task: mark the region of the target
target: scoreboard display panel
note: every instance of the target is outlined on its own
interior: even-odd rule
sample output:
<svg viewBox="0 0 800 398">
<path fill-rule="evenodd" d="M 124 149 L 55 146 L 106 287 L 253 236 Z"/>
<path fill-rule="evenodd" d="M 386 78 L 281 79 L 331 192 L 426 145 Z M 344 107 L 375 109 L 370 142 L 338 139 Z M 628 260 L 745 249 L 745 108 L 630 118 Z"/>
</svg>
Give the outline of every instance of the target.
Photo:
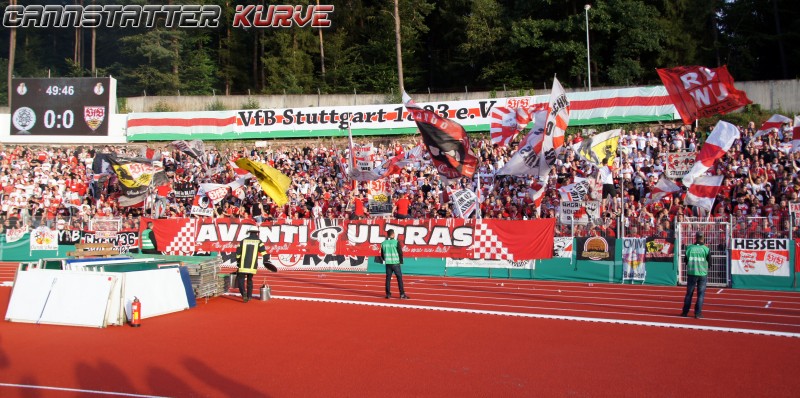
<svg viewBox="0 0 800 398">
<path fill-rule="evenodd" d="M 114 79 L 109 77 L 102 78 L 16 78 L 12 80 L 11 117 L 11 135 L 43 135 L 62 136 L 66 135 L 87 136 L 108 136 L 111 102 L 116 97 Z"/>
</svg>

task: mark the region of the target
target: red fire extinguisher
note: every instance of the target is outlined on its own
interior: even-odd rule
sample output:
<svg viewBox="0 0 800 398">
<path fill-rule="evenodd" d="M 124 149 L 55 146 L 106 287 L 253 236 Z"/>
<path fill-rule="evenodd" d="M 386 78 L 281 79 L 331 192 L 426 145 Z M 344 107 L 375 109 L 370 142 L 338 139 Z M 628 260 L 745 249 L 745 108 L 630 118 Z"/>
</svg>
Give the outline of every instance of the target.
<svg viewBox="0 0 800 398">
<path fill-rule="evenodd" d="M 141 327 L 141 304 L 138 297 L 134 297 L 131 308 L 132 317 L 131 318 L 131 327 Z"/>
</svg>

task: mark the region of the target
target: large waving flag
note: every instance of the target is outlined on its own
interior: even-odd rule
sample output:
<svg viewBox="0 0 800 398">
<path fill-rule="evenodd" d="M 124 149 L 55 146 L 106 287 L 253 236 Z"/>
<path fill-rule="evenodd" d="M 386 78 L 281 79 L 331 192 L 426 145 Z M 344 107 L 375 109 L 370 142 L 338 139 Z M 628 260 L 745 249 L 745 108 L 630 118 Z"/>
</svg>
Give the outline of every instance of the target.
<svg viewBox="0 0 800 398">
<path fill-rule="evenodd" d="M 206 196 L 214 204 L 221 202 L 227 196 L 229 187 L 225 184 L 206 183 L 199 184 L 196 196 Z"/>
<path fill-rule="evenodd" d="M 172 144 L 175 148 L 204 164 L 201 159 L 204 154 L 205 150 L 204 143 L 200 140 L 194 140 L 190 142 L 187 142 L 183 140 L 179 140 L 177 141 L 173 141 Z"/>
<path fill-rule="evenodd" d="M 693 205 L 704 209 L 710 212 L 712 210 L 715 199 L 721 188 L 724 176 L 700 176 L 694 179 L 694 183 L 690 186 L 685 199 L 685 203 L 688 205 Z"/>
<path fill-rule="evenodd" d="M 727 113 L 752 103 L 745 93 L 735 88 L 733 79 L 725 66 L 712 69 L 700 66 L 683 66 L 667 69 L 656 69 L 671 99 L 685 124 L 690 124 L 700 118 Z"/>
<path fill-rule="evenodd" d="M 651 189 L 649 198 L 645 200 L 644 204 L 649 205 L 658 202 L 665 197 L 672 194 L 680 191 L 680 187 L 672 181 L 662 174 L 659 179 L 655 186 Z"/>
<path fill-rule="evenodd" d="M 124 195 L 129 196 L 136 196 L 144 194 L 151 188 L 166 184 L 168 180 L 162 166 L 157 166 L 154 162 L 144 158 L 126 158 L 118 157 L 114 154 L 109 154 L 107 158 L 120 183 L 120 187 Z"/>
<path fill-rule="evenodd" d="M 562 201 L 583 201 L 590 197 L 592 184 L 591 180 L 586 178 L 576 177 L 575 179 L 575 183 L 563 186 L 557 190 L 558 191 Z"/>
<path fill-rule="evenodd" d="M 512 108 L 508 107 L 494 107 L 490 115 L 490 132 L 492 143 L 501 147 L 509 145 L 512 139 L 528 125 L 533 119 L 535 113 L 544 110 L 544 104 L 537 104 L 533 106 Z"/>
<path fill-rule="evenodd" d="M 241 158 L 235 161 L 237 166 L 250 172 L 258 181 L 264 192 L 279 206 L 285 205 L 288 201 L 286 193 L 291 183 L 291 179 L 277 170 L 265 164 L 253 161 L 246 158 Z"/>
<path fill-rule="evenodd" d="M 403 96 L 404 104 L 411 117 L 415 121 L 439 174 L 447 178 L 456 178 L 461 176 L 472 177 L 477 166 L 478 160 L 472 153 L 468 137 L 463 127 L 454 121 L 442 117 L 435 112 L 419 107 L 404 91 Z"/>
<path fill-rule="evenodd" d="M 549 174 L 550 166 L 554 164 L 558 149 L 563 146 L 565 131 L 569 122 L 569 104 L 564 90 L 557 79 L 554 79 L 546 121 L 543 127 L 543 133 L 540 141 L 535 130 L 536 126 L 526 138 L 525 142 L 517 152 L 502 169 L 496 173 L 500 175 L 524 175 L 543 176 Z"/>
<path fill-rule="evenodd" d="M 727 122 L 719 121 L 701 148 L 696 157 L 695 164 L 683 178 L 683 184 L 688 187 L 692 185 L 694 180 L 703 174 L 713 165 L 715 161 L 723 156 L 731 147 L 736 139 L 740 139 L 740 133 L 737 127 Z"/>
<path fill-rule="evenodd" d="M 617 153 L 618 144 L 621 134 L 621 129 L 616 129 L 597 134 L 591 137 L 584 138 L 581 142 L 572 145 L 572 149 L 582 158 L 596 165 L 600 165 L 605 158 L 608 158 L 607 165 L 612 165 Z"/>
<path fill-rule="evenodd" d="M 769 133 L 775 129 L 781 129 L 784 124 L 792 123 L 792 119 L 782 115 L 775 114 L 762 124 L 762 125 L 756 132 L 752 138 L 756 138 Z"/>
</svg>

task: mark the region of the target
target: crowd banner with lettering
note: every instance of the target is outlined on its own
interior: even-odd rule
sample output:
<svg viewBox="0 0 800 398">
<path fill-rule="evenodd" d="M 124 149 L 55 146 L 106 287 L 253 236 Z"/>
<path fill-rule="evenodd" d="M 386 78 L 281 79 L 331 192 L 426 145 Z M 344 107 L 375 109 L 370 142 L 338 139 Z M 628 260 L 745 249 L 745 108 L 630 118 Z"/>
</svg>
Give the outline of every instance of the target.
<svg viewBox="0 0 800 398">
<path fill-rule="evenodd" d="M 476 209 L 477 207 L 477 195 L 472 191 L 464 189 L 458 190 L 451 194 L 454 205 L 453 209 L 456 216 L 463 218 L 469 218 Z"/>
<path fill-rule="evenodd" d="M 753 239 L 735 238 L 732 243 L 731 252 L 731 256 L 732 274 L 739 275 L 760 275 L 786 277 L 790 276 L 791 266 L 789 259 L 789 246 L 792 242 L 787 239 Z"/>
<path fill-rule="evenodd" d="M 525 269 L 530 270 L 535 269 L 535 260 L 529 260 L 514 261 L 506 260 L 476 259 L 461 259 L 445 258 L 445 266 L 448 268 L 480 268 L 503 269 Z"/>
<path fill-rule="evenodd" d="M 127 120 L 127 136 L 130 141 L 197 139 L 214 140 L 338 136 L 352 124 L 353 135 L 413 134 L 418 129 L 401 103 L 377 105 L 339 106 L 296 108 L 268 108 L 252 110 L 236 110 L 205 112 L 170 112 L 130 113 Z M 672 120 L 680 118 L 664 86 L 634 88 L 568 93 L 567 97 L 570 103 L 570 126 L 582 125 Z M 549 94 L 532 96 L 436 102 L 418 104 L 463 125 L 467 132 L 489 131 L 492 111 L 496 107 L 516 108 L 523 100 L 532 106 L 548 103 Z"/>
<path fill-rule="evenodd" d="M 175 198 L 191 198 L 195 196 L 196 190 L 193 183 L 178 183 L 173 185 L 173 191 Z"/>
<path fill-rule="evenodd" d="M 622 278 L 623 284 L 625 280 L 640 281 L 644 283 L 646 275 L 646 238 L 623 238 L 623 245 L 622 253 L 623 273 Z"/>
<path fill-rule="evenodd" d="M 99 235 L 96 232 L 87 230 L 58 230 L 58 245 L 74 245 L 80 243 L 112 243 L 113 249 L 117 250 L 121 253 L 126 253 L 132 250 L 139 248 L 139 231 L 126 229 L 115 232 L 115 236 L 107 237 Z"/>
<path fill-rule="evenodd" d="M 573 251 L 573 237 L 554 237 L 554 252 L 553 256 L 561 258 L 571 258 Z"/>
<path fill-rule="evenodd" d="M 645 262 L 673 262 L 675 257 L 675 247 L 674 238 L 647 237 L 646 241 Z"/>
<path fill-rule="evenodd" d="M 678 152 L 676 153 L 669 153 L 667 157 L 667 164 L 665 170 L 665 174 L 667 178 L 674 180 L 683 178 L 691 169 L 694 164 L 696 156 L 696 152 Z"/>
<path fill-rule="evenodd" d="M 379 217 L 390 216 L 392 212 L 393 208 L 387 180 L 383 179 L 383 180 L 370 181 L 367 183 L 368 187 L 368 211 L 371 216 Z"/>
<path fill-rule="evenodd" d="M 153 222 L 157 250 L 166 254 L 185 255 L 206 252 L 233 252 L 251 229 L 258 229 L 260 237 L 271 254 L 301 254 L 357 256 L 377 256 L 388 229 L 395 231 L 403 248 L 404 255 L 410 257 L 439 257 L 506 260 L 515 261 L 552 258 L 555 219 L 516 220 L 432 219 L 402 220 L 374 218 L 364 220 L 310 219 L 256 223 L 251 220 L 222 218 L 210 219 L 206 218 L 150 219 L 144 218 L 141 225 Z"/>
<path fill-rule="evenodd" d="M 613 261 L 616 259 L 615 254 L 615 239 L 607 239 L 603 237 L 583 237 L 581 238 L 576 238 L 577 258 L 579 260 L 608 261 Z"/>
<path fill-rule="evenodd" d="M 598 220 L 600 220 L 600 202 L 596 201 L 562 201 L 559 208 L 559 212 L 560 222 L 563 224 L 572 224 L 574 218 L 574 224 L 579 225 L 586 225 L 591 222 L 597 224 Z"/>
</svg>

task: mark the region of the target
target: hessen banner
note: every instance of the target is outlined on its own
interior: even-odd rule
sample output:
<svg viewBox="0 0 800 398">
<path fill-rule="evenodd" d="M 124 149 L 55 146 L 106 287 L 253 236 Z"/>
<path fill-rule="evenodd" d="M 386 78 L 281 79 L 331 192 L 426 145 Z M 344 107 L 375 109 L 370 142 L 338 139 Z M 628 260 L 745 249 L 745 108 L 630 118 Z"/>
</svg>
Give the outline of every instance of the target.
<svg viewBox="0 0 800 398">
<path fill-rule="evenodd" d="M 761 275 L 785 277 L 790 277 L 791 265 L 789 259 L 789 246 L 792 242 L 787 239 L 749 239 L 737 238 L 732 241 L 731 256 L 732 274 L 739 275 Z"/>
<path fill-rule="evenodd" d="M 310 219 L 259 223 L 249 220 L 220 218 L 216 219 L 143 219 L 142 226 L 152 221 L 158 250 L 166 254 L 185 255 L 207 252 L 233 253 L 251 229 L 257 229 L 269 252 L 274 255 L 377 256 L 388 230 L 395 230 L 406 257 L 420 257 L 490 259 L 515 261 L 552 258 L 555 219 L 517 220 L 433 219 L 417 220 L 373 219 L 366 220 Z"/>
</svg>

